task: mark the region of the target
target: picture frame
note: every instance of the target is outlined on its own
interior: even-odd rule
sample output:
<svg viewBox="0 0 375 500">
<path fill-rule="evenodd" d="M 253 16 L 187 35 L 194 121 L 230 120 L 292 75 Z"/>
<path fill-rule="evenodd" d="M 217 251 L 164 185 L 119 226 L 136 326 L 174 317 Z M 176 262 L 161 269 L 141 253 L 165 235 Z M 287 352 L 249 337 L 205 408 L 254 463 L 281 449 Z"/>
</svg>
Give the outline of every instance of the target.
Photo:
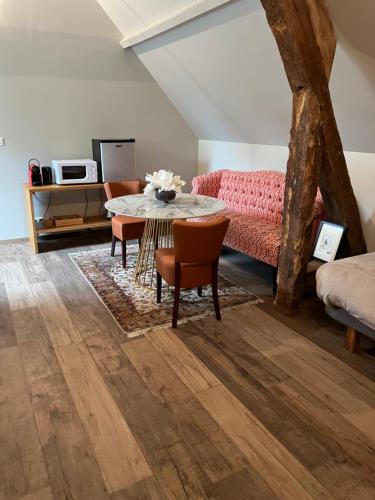
<svg viewBox="0 0 375 500">
<path fill-rule="evenodd" d="M 346 232 L 346 228 L 344 226 L 326 221 L 321 221 L 315 242 L 312 258 L 321 262 L 331 262 L 335 260 L 338 251 L 341 243 Z"/>
</svg>

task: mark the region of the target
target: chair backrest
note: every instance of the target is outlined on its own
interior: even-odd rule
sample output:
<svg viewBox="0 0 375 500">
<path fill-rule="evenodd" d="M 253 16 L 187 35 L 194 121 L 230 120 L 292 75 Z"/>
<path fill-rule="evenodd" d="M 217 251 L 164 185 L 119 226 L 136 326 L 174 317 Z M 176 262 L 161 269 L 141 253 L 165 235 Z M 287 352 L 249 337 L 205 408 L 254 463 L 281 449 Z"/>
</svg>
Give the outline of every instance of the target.
<svg viewBox="0 0 375 500">
<path fill-rule="evenodd" d="M 229 224 L 229 219 L 223 216 L 220 216 L 206 222 L 199 222 L 177 221 L 173 222 L 173 231 L 175 250 L 175 261 L 181 263 L 185 263 L 206 264 L 214 261 L 219 258 L 224 237 Z"/>
<path fill-rule="evenodd" d="M 128 181 L 114 182 L 108 182 L 104 183 L 104 187 L 108 200 L 118 197 L 133 194 L 139 194 L 141 191 L 141 181 L 137 180 L 126 180 Z"/>
</svg>

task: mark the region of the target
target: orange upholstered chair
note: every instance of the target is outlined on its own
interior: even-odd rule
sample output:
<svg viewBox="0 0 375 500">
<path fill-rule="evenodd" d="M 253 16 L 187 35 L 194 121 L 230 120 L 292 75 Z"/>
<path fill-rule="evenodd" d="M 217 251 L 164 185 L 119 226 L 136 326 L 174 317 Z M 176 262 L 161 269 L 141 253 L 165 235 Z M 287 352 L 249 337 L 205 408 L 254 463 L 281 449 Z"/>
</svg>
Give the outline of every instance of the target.
<svg viewBox="0 0 375 500">
<path fill-rule="evenodd" d="M 111 256 L 114 256 L 116 241 L 120 239 L 122 248 L 122 261 L 123 267 L 126 267 L 126 241 L 136 239 L 140 240 L 143 234 L 145 222 L 145 220 L 141 218 L 130 217 L 125 215 L 114 215 L 112 218 L 112 237 Z M 133 194 L 139 194 L 143 186 L 142 181 L 136 180 L 130 180 L 132 181 L 112 182 L 105 182 L 104 187 L 108 200 L 118 197 Z"/>
<path fill-rule="evenodd" d="M 201 295 L 201 287 L 211 283 L 214 306 L 217 320 L 221 319 L 218 296 L 217 278 L 219 257 L 221 252 L 222 243 L 229 224 L 229 219 L 221 216 L 207 222 L 198 222 L 176 221 L 172 224 L 174 241 L 174 248 L 168 248 L 156 250 L 157 287 L 157 303 L 161 302 L 162 279 L 175 287 L 172 327 L 177 327 L 180 292 L 180 288 L 198 288 L 198 294 Z"/>
</svg>

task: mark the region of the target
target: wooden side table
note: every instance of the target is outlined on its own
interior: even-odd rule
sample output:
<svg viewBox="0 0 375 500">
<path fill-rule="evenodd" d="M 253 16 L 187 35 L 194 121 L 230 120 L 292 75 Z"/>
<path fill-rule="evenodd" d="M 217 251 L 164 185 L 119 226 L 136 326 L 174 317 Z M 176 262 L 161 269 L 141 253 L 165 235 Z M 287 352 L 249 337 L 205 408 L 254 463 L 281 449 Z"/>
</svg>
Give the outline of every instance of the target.
<svg viewBox="0 0 375 500">
<path fill-rule="evenodd" d="M 41 222 L 35 220 L 34 205 L 34 194 L 40 192 L 56 192 L 80 190 L 86 190 L 99 189 L 103 188 L 103 183 L 97 183 L 93 184 L 58 185 L 56 184 L 41 186 L 32 186 L 28 184 L 24 184 L 24 188 L 26 212 L 28 226 L 29 240 L 33 250 L 35 253 L 39 253 L 37 236 L 43 234 L 50 234 L 84 230 L 94 228 L 104 228 L 111 227 L 111 220 L 104 216 L 93 216 L 85 217 L 83 224 L 60 227 L 48 226 Z"/>
</svg>

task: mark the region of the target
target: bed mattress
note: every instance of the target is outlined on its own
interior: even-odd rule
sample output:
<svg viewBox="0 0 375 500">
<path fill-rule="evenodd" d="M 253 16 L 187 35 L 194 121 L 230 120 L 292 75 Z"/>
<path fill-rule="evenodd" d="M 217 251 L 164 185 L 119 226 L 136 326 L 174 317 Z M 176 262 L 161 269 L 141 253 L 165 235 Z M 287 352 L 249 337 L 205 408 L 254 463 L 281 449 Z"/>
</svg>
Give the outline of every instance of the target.
<svg viewBox="0 0 375 500">
<path fill-rule="evenodd" d="M 371 329 L 375 331 L 375 253 L 361 255 L 340 260 L 325 264 L 318 269 L 316 274 L 317 290 L 318 295 L 328 307 L 333 307 L 340 308 L 348 312 L 352 316 Z"/>
</svg>

